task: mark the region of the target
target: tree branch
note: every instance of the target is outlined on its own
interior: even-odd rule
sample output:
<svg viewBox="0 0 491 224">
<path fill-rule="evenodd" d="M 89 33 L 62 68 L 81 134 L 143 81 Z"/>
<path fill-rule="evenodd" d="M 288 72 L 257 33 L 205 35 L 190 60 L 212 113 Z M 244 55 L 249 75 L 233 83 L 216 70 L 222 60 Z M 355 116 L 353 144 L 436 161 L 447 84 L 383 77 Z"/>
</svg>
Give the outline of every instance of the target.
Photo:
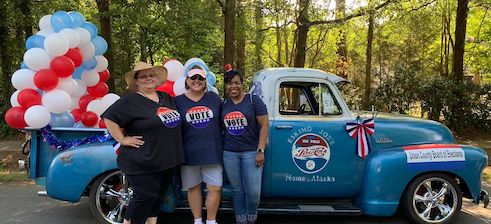
<svg viewBox="0 0 491 224">
<path fill-rule="evenodd" d="M 308 26 L 320 25 L 325 24 L 340 24 L 348 20 L 368 14 L 369 11 L 376 11 L 387 6 L 388 5 L 392 2 L 392 0 L 388 0 L 386 1 L 380 5 L 379 5 L 372 9 L 366 9 L 370 7 L 367 7 L 363 9 L 359 12 L 354 14 L 349 15 L 343 18 L 331 20 L 317 21 L 308 22 Z"/>
<path fill-rule="evenodd" d="M 225 4 L 226 3 L 222 2 L 222 0 L 216 0 L 216 1 L 220 6 L 222 10 L 222 11 L 224 14 L 226 10 L 225 6 Z"/>
<path fill-rule="evenodd" d="M 259 30 L 261 32 L 267 31 L 271 29 L 277 29 L 282 28 L 291 24 L 295 23 L 295 21 L 290 21 L 280 26 L 272 26 Z"/>
</svg>

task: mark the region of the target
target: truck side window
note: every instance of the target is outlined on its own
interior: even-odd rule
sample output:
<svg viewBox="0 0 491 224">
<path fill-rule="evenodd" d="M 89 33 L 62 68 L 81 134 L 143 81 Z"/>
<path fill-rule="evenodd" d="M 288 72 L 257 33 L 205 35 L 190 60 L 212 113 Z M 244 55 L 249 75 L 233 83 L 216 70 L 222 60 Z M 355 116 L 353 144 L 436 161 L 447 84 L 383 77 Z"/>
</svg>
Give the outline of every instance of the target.
<svg viewBox="0 0 491 224">
<path fill-rule="evenodd" d="M 339 115 L 342 113 L 340 107 L 328 86 L 324 83 L 304 82 L 285 82 L 280 84 L 279 95 L 279 112 L 283 115 Z"/>
</svg>

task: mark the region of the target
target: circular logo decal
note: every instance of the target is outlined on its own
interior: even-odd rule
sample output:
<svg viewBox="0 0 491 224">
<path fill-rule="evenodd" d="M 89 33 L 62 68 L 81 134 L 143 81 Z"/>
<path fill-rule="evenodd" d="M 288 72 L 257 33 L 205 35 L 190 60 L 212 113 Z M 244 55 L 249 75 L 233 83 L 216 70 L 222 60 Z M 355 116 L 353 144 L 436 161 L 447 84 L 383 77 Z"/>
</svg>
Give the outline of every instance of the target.
<svg viewBox="0 0 491 224">
<path fill-rule="evenodd" d="M 169 128 L 173 128 L 177 126 L 180 122 L 180 114 L 175 110 L 170 109 L 166 107 L 159 107 L 157 110 L 157 114 L 165 126 Z"/>
<path fill-rule="evenodd" d="M 301 171 L 305 173 L 310 174 L 316 173 L 320 171 L 326 166 L 329 161 L 330 157 L 330 148 L 325 139 L 318 135 L 309 133 L 310 134 L 305 134 L 296 139 L 292 147 L 292 158 L 295 164 Z"/>
<path fill-rule="evenodd" d="M 240 112 L 239 111 L 235 111 L 229 113 L 224 116 L 224 120 L 225 126 L 228 132 L 233 135 L 240 135 L 246 131 L 247 127 L 247 120 L 245 116 Z"/>
<path fill-rule="evenodd" d="M 212 119 L 214 116 L 213 112 L 210 108 L 203 106 L 197 106 L 190 108 L 186 113 L 186 121 L 192 126 L 196 128 L 203 128 L 210 124 Z"/>
</svg>

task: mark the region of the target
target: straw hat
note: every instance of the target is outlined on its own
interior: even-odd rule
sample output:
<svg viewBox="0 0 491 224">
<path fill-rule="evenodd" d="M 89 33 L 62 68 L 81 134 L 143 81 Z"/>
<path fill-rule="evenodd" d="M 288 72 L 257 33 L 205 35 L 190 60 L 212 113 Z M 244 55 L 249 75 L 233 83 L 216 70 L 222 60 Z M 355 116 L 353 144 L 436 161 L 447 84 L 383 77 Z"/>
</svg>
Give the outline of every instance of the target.
<svg viewBox="0 0 491 224">
<path fill-rule="evenodd" d="M 125 74 L 125 80 L 127 84 L 127 90 L 128 88 L 131 92 L 135 92 L 137 89 L 135 82 L 136 81 L 135 76 L 138 71 L 149 69 L 152 69 L 154 72 L 159 81 L 156 86 L 158 86 L 163 83 L 167 80 L 167 70 L 165 67 L 161 66 L 153 66 L 147 63 L 143 62 L 140 62 L 136 63 L 132 71 L 129 72 Z"/>
</svg>

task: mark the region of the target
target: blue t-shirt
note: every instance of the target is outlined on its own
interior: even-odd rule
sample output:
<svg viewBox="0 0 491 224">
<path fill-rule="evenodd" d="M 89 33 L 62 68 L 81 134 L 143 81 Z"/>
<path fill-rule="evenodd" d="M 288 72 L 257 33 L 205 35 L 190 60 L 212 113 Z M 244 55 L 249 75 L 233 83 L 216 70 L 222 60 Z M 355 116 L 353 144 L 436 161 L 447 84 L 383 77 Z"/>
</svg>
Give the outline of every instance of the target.
<svg viewBox="0 0 491 224">
<path fill-rule="evenodd" d="M 185 165 L 195 165 L 218 164 L 222 163 L 222 157 L 223 155 L 221 137 L 221 124 L 220 117 L 222 105 L 222 101 L 216 93 L 212 92 L 206 92 L 202 98 L 196 102 L 193 101 L 183 94 L 175 98 L 177 109 L 181 115 L 182 125 L 182 137 L 185 156 L 186 161 Z"/>
<path fill-rule="evenodd" d="M 258 146 L 259 140 L 260 128 L 256 116 L 268 115 L 266 106 L 258 96 L 247 94 L 240 103 L 236 104 L 230 99 L 224 100 L 223 106 L 222 117 L 225 129 L 224 131 L 223 146 L 224 150 L 236 152 L 249 151 L 256 151 Z"/>
</svg>

